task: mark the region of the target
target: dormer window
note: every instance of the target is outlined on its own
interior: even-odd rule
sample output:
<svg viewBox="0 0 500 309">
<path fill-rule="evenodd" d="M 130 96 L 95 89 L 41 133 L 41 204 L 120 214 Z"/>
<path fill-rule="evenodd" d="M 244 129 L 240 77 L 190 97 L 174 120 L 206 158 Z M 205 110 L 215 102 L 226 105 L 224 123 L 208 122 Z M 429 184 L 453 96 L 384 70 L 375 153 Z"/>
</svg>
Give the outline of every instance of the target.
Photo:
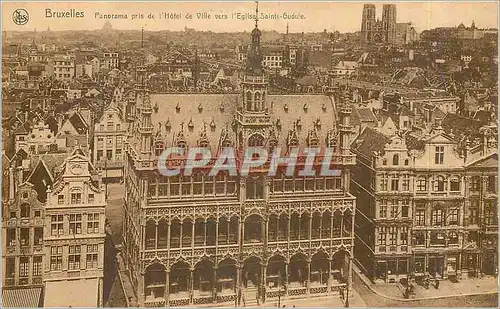
<svg viewBox="0 0 500 309">
<path fill-rule="evenodd" d="M 164 149 L 164 143 L 160 141 L 157 141 L 155 144 L 155 154 L 156 156 L 160 156 L 162 153 Z"/>
<path fill-rule="evenodd" d="M 302 125 L 300 119 L 301 118 L 297 119 L 296 123 L 296 127 L 298 131 L 301 131 L 302 127 Z"/>
<path fill-rule="evenodd" d="M 227 148 L 232 146 L 232 142 L 230 140 L 226 139 L 222 142 L 222 143 L 221 147 L 223 148 Z"/>
<path fill-rule="evenodd" d="M 282 126 L 281 123 L 280 119 L 278 118 L 276 122 L 276 127 L 278 131 L 280 131 Z"/>
<path fill-rule="evenodd" d="M 165 124 L 165 128 L 168 133 L 170 132 L 171 128 L 171 124 L 169 119 L 168 118 Z"/>
<path fill-rule="evenodd" d="M 190 131 L 191 132 L 192 132 L 194 128 L 194 124 L 192 120 L 191 118 L 188 124 L 188 128 Z"/>
<path fill-rule="evenodd" d="M 198 106 L 198 109 L 199 113 L 202 113 L 203 109 L 202 104 L 201 106 L 201 102 Z"/>
<path fill-rule="evenodd" d="M 317 130 L 321 130 L 321 120 L 318 118 L 315 125 Z"/>
<path fill-rule="evenodd" d="M 253 134 L 249 139 L 248 142 L 248 146 L 251 147 L 262 147 L 264 144 L 264 139 L 261 135 L 257 134 Z"/>
<path fill-rule="evenodd" d="M 180 141 L 177 143 L 177 147 L 184 149 L 186 148 L 186 142 L 184 141 Z"/>
<path fill-rule="evenodd" d="M 206 140 L 201 140 L 199 143 L 199 147 L 206 148 L 210 147 L 209 146 L 209 142 Z"/>
</svg>

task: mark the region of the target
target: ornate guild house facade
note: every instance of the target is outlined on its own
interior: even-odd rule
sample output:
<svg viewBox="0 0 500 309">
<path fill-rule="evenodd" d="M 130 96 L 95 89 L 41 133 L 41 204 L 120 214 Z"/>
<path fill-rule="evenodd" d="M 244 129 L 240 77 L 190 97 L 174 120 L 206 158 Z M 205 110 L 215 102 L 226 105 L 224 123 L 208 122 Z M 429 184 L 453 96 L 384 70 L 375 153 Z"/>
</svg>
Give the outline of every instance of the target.
<svg viewBox="0 0 500 309">
<path fill-rule="evenodd" d="M 194 304 L 232 302 L 250 304 L 284 298 L 298 298 L 340 293 L 352 282 L 352 259 L 355 205 L 355 198 L 349 193 L 350 169 L 355 163 L 355 157 L 349 150 L 350 123 L 350 106 L 337 95 L 267 95 L 268 81 L 261 66 L 260 33 L 256 23 L 247 59 L 247 67 L 240 94 L 152 94 L 145 88 L 145 69 L 139 68 L 134 96 L 125 95 L 121 108 L 130 135 L 125 146 L 124 170 L 125 190 L 124 256 L 137 292 L 139 306 L 174 306 Z M 213 177 L 208 174 L 209 169 L 196 168 L 191 176 L 162 176 L 158 170 L 158 158 L 167 147 L 187 148 L 194 147 L 207 147 L 215 158 L 226 146 L 236 148 L 236 161 L 240 161 L 245 148 L 250 146 L 280 151 L 282 157 L 287 157 L 293 148 L 334 148 L 333 167 L 341 172 L 333 176 L 299 176 L 297 172 L 291 176 L 285 176 L 286 165 L 279 165 L 276 176 L 268 176 L 269 162 L 258 168 L 253 168 L 247 176 L 242 176 L 240 168 L 235 176 L 222 171 Z M 166 165 L 171 167 L 181 166 L 186 159 L 168 159 Z M 297 166 L 305 165 L 305 156 L 299 154 Z M 315 160 L 314 167 L 319 169 L 321 160 Z"/>
</svg>

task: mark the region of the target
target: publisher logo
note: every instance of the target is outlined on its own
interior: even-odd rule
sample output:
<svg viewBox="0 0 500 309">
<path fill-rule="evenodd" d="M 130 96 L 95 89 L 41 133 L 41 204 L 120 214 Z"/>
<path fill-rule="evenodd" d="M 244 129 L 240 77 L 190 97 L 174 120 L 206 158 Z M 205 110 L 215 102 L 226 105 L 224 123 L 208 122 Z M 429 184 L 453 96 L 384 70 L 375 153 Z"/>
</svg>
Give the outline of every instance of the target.
<svg viewBox="0 0 500 309">
<path fill-rule="evenodd" d="M 28 20 L 29 20 L 29 16 L 28 12 L 24 9 L 16 9 L 13 13 L 13 20 L 16 25 L 23 25 L 27 24 Z"/>
</svg>

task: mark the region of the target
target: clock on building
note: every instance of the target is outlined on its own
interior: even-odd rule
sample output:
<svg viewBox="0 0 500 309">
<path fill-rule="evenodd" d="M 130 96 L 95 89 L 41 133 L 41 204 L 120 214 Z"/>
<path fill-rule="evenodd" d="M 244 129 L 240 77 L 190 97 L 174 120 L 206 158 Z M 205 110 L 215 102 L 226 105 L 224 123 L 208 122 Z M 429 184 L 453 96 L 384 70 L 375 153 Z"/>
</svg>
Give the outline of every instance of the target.
<svg viewBox="0 0 500 309">
<path fill-rule="evenodd" d="M 80 175 L 83 171 L 83 170 L 80 164 L 75 164 L 71 166 L 70 170 L 73 175 Z"/>
</svg>

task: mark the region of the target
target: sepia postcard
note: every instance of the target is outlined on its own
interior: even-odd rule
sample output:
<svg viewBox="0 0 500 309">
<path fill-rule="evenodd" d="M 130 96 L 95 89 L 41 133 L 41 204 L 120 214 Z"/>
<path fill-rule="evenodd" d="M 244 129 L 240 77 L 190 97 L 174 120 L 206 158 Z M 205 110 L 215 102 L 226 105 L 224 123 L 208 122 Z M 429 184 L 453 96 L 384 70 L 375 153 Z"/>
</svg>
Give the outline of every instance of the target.
<svg viewBox="0 0 500 309">
<path fill-rule="evenodd" d="M 2 70 L 2 225 L 1 307 L 426 307 L 498 307 L 498 1 L 347 2 L 273 1 L 208 2 L 154 1 L 130 2 L 101 1 L 73 2 L 6 1 L 1 4 Z"/>
</svg>

